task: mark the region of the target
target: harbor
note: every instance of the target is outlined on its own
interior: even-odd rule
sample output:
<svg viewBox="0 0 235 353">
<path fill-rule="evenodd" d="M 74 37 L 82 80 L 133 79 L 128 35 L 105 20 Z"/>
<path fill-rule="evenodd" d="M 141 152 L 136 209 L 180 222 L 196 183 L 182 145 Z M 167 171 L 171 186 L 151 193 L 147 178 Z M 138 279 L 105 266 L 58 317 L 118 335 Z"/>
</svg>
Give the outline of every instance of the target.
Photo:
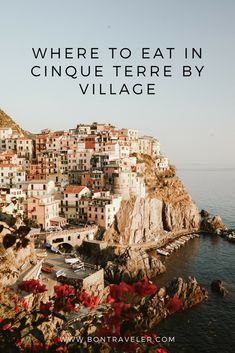
<svg viewBox="0 0 235 353">
<path fill-rule="evenodd" d="M 176 239 L 164 246 L 158 249 L 157 250 L 157 254 L 164 256 L 168 256 L 172 254 L 172 253 L 180 248 L 185 245 L 185 243 L 192 239 L 197 238 L 201 237 L 200 236 L 198 233 L 194 233 L 192 234 L 184 235 L 181 237 Z"/>
</svg>

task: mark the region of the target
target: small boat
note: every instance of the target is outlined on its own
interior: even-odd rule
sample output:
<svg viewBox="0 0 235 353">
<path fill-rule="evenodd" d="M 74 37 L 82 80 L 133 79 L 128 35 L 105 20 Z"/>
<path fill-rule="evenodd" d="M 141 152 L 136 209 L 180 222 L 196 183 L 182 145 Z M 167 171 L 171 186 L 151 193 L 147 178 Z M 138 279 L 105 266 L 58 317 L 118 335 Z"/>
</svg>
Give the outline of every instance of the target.
<svg viewBox="0 0 235 353">
<path fill-rule="evenodd" d="M 82 261 L 78 258 L 65 258 L 65 263 L 70 264 L 74 264 L 78 262 L 80 262 Z"/>
<path fill-rule="evenodd" d="M 157 253 L 164 256 L 168 256 L 169 254 L 169 252 L 159 249 L 157 249 Z"/>
</svg>

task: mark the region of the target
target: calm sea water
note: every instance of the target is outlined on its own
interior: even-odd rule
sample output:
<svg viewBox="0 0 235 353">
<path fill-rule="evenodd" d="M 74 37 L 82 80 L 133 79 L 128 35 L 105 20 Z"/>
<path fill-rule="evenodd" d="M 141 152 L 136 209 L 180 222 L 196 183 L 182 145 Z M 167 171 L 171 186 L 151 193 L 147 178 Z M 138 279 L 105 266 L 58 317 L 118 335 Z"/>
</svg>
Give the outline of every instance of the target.
<svg viewBox="0 0 235 353">
<path fill-rule="evenodd" d="M 157 330 L 158 334 L 166 336 L 175 336 L 176 342 L 171 344 L 168 349 L 170 353 L 214 353 L 218 352 L 229 353 L 235 352 L 235 245 L 226 241 L 219 237 L 212 237 L 204 235 L 199 239 L 195 239 L 190 241 L 173 255 L 165 260 L 168 271 L 157 278 L 159 286 L 166 284 L 174 277 L 180 276 L 186 279 L 190 275 L 195 276 L 200 284 L 209 290 L 209 299 L 195 307 L 185 312 L 180 312 L 164 321 L 159 325 Z M 235 228 L 235 169 L 223 169 L 209 168 L 197 169 L 190 168 L 178 170 L 178 174 L 181 178 L 186 188 L 190 193 L 197 204 L 199 208 L 204 208 L 213 214 L 217 214 L 221 215 L 227 227 L 231 227 Z M 210 291 L 210 285 L 212 281 L 217 278 L 222 279 L 229 291 L 229 295 L 224 298 Z"/>
</svg>

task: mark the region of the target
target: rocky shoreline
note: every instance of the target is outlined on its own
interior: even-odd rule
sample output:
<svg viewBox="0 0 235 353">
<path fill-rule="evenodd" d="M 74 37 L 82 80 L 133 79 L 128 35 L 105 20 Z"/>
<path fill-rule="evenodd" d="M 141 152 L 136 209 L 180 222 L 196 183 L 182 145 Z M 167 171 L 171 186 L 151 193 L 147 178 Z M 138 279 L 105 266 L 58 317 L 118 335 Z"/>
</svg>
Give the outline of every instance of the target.
<svg viewBox="0 0 235 353">
<path fill-rule="evenodd" d="M 186 310 L 200 303 L 208 298 L 208 294 L 207 290 L 199 285 L 195 277 L 190 277 L 185 281 L 179 277 L 179 278 L 172 280 L 170 284 L 165 288 L 160 288 L 156 294 L 153 297 L 146 308 L 147 312 L 147 316 L 149 321 L 149 326 L 152 327 L 156 325 L 161 321 L 169 316 L 179 310 Z M 173 298 L 172 307 L 169 302 L 169 298 Z"/>
<path fill-rule="evenodd" d="M 223 238 L 228 241 L 233 242 L 235 242 L 235 229 L 227 229 L 224 224 L 223 221 L 220 216 L 216 215 L 217 216 L 211 216 L 208 211 L 204 210 L 203 209 L 200 213 L 202 218 L 200 230 L 201 233 L 204 233 L 212 235 L 217 235 Z"/>
</svg>

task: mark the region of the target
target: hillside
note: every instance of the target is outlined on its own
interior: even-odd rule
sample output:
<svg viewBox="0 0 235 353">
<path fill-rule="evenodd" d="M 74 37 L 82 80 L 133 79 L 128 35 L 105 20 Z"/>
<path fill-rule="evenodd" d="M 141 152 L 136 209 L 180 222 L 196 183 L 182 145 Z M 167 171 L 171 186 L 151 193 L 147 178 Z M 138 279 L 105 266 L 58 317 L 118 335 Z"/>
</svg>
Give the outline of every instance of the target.
<svg viewBox="0 0 235 353">
<path fill-rule="evenodd" d="M 0 108 L 0 128 L 3 127 L 7 127 L 12 128 L 13 131 L 21 135 L 23 135 L 27 137 L 29 137 L 30 134 L 22 129 L 13 119 L 2 110 Z"/>
</svg>

